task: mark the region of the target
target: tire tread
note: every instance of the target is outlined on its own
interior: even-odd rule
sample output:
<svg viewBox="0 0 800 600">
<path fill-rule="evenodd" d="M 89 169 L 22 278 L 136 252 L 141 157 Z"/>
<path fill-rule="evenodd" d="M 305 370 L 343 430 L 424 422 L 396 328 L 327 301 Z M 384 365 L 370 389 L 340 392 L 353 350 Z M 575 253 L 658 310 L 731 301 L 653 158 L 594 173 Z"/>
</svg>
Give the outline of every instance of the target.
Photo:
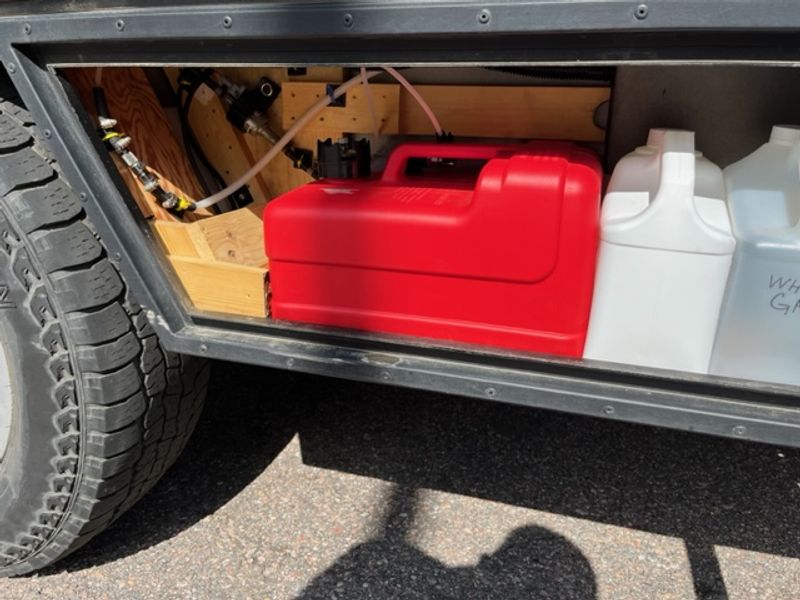
<svg viewBox="0 0 800 600">
<path fill-rule="evenodd" d="M 53 376 L 53 400 L 57 406 L 53 435 L 54 458 L 49 490 L 35 520 L 13 540 L 0 540 L 0 575 L 19 575 L 44 567 L 80 547 L 116 519 L 150 489 L 183 449 L 200 413 L 209 372 L 208 361 L 167 353 L 161 346 L 142 309 L 132 299 L 118 271 L 111 262 L 75 194 L 60 177 L 59 170 L 30 117 L 6 77 L 0 83 L 0 250 L 9 253 L 14 274 L 28 292 L 27 308 L 42 327 L 42 343 L 52 351 L 48 369 Z"/>
</svg>

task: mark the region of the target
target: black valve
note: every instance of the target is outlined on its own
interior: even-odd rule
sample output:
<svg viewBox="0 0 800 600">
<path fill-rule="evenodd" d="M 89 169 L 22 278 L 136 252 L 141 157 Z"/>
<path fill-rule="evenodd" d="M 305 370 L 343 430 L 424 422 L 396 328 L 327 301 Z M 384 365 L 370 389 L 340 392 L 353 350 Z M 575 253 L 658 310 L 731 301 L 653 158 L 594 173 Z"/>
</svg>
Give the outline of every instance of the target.
<svg viewBox="0 0 800 600">
<path fill-rule="evenodd" d="M 236 127 L 242 131 L 248 131 L 253 127 L 250 121 L 257 115 L 265 115 L 280 93 L 281 89 L 279 85 L 267 78 L 262 78 L 255 88 L 245 90 L 233 100 L 227 113 L 227 119 Z"/>
<path fill-rule="evenodd" d="M 319 178 L 342 179 L 349 179 L 370 177 L 371 171 L 371 160 L 370 143 L 368 139 L 355 140 L 350 137 L 336 142 L 330 139 L 318 141 L 317 152 L 317 174 Z"/>
</svg>

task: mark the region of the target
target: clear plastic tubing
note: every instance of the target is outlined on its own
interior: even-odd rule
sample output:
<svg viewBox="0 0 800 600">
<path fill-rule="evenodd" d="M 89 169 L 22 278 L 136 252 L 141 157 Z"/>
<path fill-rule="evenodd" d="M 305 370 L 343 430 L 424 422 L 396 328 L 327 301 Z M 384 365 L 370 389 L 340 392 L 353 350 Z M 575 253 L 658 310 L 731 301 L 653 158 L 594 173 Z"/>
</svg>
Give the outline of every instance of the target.
<svg viewBox="0 0 800 600">
<path fill-rule="evenodd" d="M 376 140 L 378 138 L 380 126 L 379 127 L 378 119 L 373 96 L 366 75 L 367 72 L 365 67 L 360 67 L 360 74 L 366 94 L 373 127 L 373 135 Z"/>
<path fill-rule="evenodd" d="M 360 74 L 352 78 L 338 87 L 329 95 L 322 98 L 318 101 L 292 125 L 290 129 L 273 145 L 267 153 L 248 170 L 228 186 L 216 193 L 195 203 L 193 208 L 198 209 L 210 207 L 228 196 L 240 188 L 262 170 L 271 161 L 275 158 L 303 127 L 304 127 L 323 109 L 334 100 L 345 94 L 350 89 L 368 79 L 377 75 L 380 71 L 368 71 L 364 77 Z"/>
<path fill-rule="evenodd" d="M 431 122 L 437 136 L 443 136 L 443 130 L 438 120 L 433 111 L 421 95 L 411 83 L 395 69 L 391 67 L 384 66 L 380 67 L 403 85 L 420 106 Z"/>
</svg>

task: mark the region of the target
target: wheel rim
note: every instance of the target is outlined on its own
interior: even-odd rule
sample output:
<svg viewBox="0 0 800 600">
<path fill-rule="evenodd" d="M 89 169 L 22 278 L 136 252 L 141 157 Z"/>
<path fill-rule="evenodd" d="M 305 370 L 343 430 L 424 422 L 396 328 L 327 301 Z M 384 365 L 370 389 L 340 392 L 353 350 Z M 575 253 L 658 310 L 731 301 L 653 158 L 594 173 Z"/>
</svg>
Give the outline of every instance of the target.
<svg viewBox="0 0 800 600">
<path fill-rule="evenodd" d="M 12 424 L 15 413 L 11 381 L 11 375 L 6 351 L 4 344 L 0 343 L 0 462 L 4 459 L 9 443 L 11 435 Z"/>
</svg>

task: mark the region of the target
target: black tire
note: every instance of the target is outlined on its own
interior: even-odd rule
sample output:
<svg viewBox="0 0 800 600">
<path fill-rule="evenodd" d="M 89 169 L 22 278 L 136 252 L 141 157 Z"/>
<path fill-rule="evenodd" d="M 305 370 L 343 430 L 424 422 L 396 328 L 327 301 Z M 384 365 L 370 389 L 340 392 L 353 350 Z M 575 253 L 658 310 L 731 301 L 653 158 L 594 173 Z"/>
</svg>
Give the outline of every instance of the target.
<svg viewBox="0 0 800 600">
<path fill-rule="evenodd" d="M 19 575 L 45 567 L 89 541 L 137 501 L 177 458 L 200 416 L 208 379 L 208 361 L 165 353 L 141 309 L 137 307 L 83 211 L 80 201 L 59 174 L 57 165 L 47 151 L 31 119 L 6 79 L 0 82 L 0 339 L 10 379 L 11 428 L 0 464 L 0 576 Z"/>
</svg>

